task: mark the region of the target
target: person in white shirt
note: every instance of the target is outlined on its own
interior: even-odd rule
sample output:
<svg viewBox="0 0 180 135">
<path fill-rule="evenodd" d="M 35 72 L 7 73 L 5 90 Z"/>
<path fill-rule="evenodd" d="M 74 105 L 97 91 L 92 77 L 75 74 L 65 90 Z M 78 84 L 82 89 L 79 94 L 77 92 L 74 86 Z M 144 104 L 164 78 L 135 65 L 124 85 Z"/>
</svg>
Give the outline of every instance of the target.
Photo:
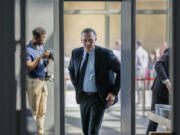
<svg viewBox="0 0 180 135">
<path fill-rule="evenodd" d="M 114 55 L 117 57 L 120 62 L 121 62 L 121 40 L 116 40 L 114 44 L 114 46 L 113 50 L 112 50 Z"/>
<path fill-rule="evenodd" d="M 137 40 L 136 43 L 136 78 L 141 79 L 145 79 L 145 75 L 148 67 L 148 61 L 149 61 L 148 57 L 148 53 L 146 51 L 142 46 L 142 44 L 140 40 Z M 142 90 L 143 90 L 145 86 L 144 85 L 144 81 L 138 80 L 136 82 L 137 98 L 137 103 L 139 104 L 142 98 Z"/>
</svg>

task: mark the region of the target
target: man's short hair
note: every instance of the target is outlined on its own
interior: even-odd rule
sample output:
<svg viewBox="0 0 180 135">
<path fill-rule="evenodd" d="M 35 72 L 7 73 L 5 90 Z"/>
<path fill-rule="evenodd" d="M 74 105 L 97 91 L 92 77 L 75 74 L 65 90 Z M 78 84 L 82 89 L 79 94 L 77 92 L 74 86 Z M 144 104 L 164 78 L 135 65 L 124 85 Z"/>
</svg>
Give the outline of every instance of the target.
<svg viewBox="0 0 180 135">
<path fill-rule="evenodd" d="M 142 44 L 141 40 L 137 40 L 136 43 L 138 46 L 142 46 Z"/>
<path fill-rule="evenodd" d="M 95 30 L 91 28 L 85 28 L 81 33 L 81 35 L 85 33 L 90 33 L 91 32 L 96 36 L 97 35 Z"/>
<path fill-rule="evenodd" d="M 36 37 L 40 38 L 42 35 L 46 34 L 46 33 L 45 29 L 41 27 L 39 27 L 35 28 L 32 32 L 33 36 Z"/>
</svg>

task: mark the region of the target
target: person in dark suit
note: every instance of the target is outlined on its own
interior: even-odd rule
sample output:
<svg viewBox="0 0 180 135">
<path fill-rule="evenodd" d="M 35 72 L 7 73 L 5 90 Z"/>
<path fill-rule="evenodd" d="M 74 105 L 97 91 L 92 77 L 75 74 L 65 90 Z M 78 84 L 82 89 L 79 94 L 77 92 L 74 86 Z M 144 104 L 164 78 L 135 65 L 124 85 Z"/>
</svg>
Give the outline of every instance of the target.
<svg viewBox="0 0 180 135">
<path fill-rule="evenodd" d="M 155 111 L 155 104 L 169 104 L 169 94 L 171 91 L 171 83 L 169 79 L 169 54 L 170 48 L 169 48 L 165 50 L 164 53 L 156 63 L 155 66 L 156 76 L 154 82 L 152 86 L 152 102 L 151 111 Z M 146 135 L 149 135 L 149 131 L 156 131 L 157 129 L 158 123 L 154 122 L 150 120 L 148 126 L 146 133 Z"/>
<path fill-rule="evenodd" d="M 81 33 L 81 41 L 84 47 L 77 48 L 73 50 L 70 62 L 68 69 L 69 69 L 70 76 L 73 86 L 74 84 L 76 95 L 76 100 L 78 104 L 80 104 L 81 119 L 82 127 L 84 135 L 98 135 L 99 131 L 102 121 L 105 109 L 108 102 L 108 107 L 114 103 L 115 98 L 118 94 L 120 87 L 120 64 L 113 52 L 108 49 L 95 45 L 97 39 L 95 30 L 91 28 L 85 28 Z"/>
</svg>

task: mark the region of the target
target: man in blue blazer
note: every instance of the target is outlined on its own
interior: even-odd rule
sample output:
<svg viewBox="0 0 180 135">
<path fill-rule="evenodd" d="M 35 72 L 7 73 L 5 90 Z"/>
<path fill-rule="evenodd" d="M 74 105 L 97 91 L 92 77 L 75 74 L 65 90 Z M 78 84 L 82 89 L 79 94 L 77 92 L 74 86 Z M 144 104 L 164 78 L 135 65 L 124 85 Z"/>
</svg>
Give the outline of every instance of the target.
<svg viewBox="0 0 180 135">
<path fill-rule="evenodd" d="M 84 47 L 77 48 L 73 50 L 69 66 L 69 69 L 71 80 L 75 88 L 76 94 L 76 100 L 78 104 L 80 104 L 81 119 L 83 131 L 84 135 L 98 135 L 104 114 L 105 109 L 108 105 L 109 108 L 114 102 L 115 98 L 118 94 L 120 87 L 120 64 L 113 52 L 108 49 L 100 47 L 95 45 L 97 38 L 95 30 L 91 28 L 87 28 L 82 31 L 81 36 L 81 41 Z"/>
</svg>

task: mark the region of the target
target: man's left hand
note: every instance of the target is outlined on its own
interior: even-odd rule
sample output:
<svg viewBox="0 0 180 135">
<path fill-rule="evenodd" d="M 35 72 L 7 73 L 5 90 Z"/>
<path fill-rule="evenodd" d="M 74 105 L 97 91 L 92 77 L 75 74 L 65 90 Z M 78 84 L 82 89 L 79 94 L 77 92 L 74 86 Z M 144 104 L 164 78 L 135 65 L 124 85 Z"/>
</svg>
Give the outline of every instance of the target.
<svg viewBox="0 0 180 135">
<path fill-rule="evenodd" d="M 108 105 L 108 107 L 112 106 L 114 102 L 115 98 L 115 95 L 111 93 L 109 93 L 106 98 L 106 101 L 110 100 L 108 101 L 110 101 Z"/>
<path fill-rule="evenodd" d="M 172 85 L 170 81 L 169 80 L 165 82 L 165 84 L 168 89 L 169 93 L 171 93 L 172 89 Z"/>
</svg>

